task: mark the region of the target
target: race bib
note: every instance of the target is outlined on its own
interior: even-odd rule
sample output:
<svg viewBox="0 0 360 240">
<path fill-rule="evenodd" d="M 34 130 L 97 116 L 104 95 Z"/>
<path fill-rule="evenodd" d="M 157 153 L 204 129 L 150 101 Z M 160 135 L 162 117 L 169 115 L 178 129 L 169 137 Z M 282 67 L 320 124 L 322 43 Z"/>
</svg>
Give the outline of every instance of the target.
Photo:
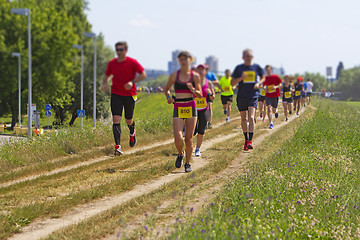
<svg viewBox="0 0 360 240">
<path fill-rule="evenodd" d="M 137 95 L 133 95 L 135 96 L 132 96 L 134 101 L 137 101 Z"/>
<path fill-rule="evenodd" d="M 284 92 L 285 99 L 286 98 L 291 98 L 291 93 L 289 90 L 288 92 Z"/>
<path fill-rule="evenodd" d="M 225 88 L 224 86 L 224 91 L 227 92 L 231 91 L 231 87 L 230 86 L 226 86 Z"/>
<path fill-rule="evenodd" d="M 268 93 L 272 93 L 276 92 L 275 86 L 273 85 L 269 85 L 268 88 Z"/>
<path fill-rule="evenodd" d="M 295 96 L 300 96 L 301 95 L 301 91 L 295 91 Z"/>
<path fill-rule="evenodd" d="M 178 107 L 178 117 L 181 118 L 192 118 L 192 108 L 191 106 L 189 107 Z"/>
<path fill-rule="evenodd" d="M 207 107 L 207 105 L 206 98 L 204 97 L 200 98 L 195 98 L 196 105 L 198 109 L 202 109 Z"/>
<path fill-rule="evenodd" d="M 255 71 L 244 71 L 246 75 L 246 78 L 242 81 L 245 83 L 256 83 L 256 78 L 255 78 L 256 76 Z"/>
<path fill-rule="evenodd" d="M 265 96 L 266 95 L 266 91 L 263 89 L 261 89 L 260 94 L 261 96 Z"/>
</svg>

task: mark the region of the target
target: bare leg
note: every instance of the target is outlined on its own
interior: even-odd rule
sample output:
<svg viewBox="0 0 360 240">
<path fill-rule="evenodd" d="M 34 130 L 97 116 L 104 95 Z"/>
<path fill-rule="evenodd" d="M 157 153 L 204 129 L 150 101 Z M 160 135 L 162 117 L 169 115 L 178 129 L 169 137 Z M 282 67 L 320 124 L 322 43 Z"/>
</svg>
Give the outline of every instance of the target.
<svg viewBox="0 0 360 240">
<path fill-rule="evenodd" d="M 196 148 L 200 149 L 201 146 L 204 138 L 204 135 L 198 134 L 197 135 L 197 141 Z"/>
<path fill-rule="evenodd" d="M 283 102 L 284 113 L 286 120 L 288 117 L 288 102 Z"/>
<path fill-rule="evenodd" d="M 180 156 L 181 155 L 183 154 L 183 149 L 184 145 L 183 140 L 183 134 L 184 120 L 179 118 L 173 118 L 173 128 L 174 142 L 177 150 Z M 191 133 L 192 133 L 195 131 L 193 130 Z"/>
<path fill-rule="evenodd" d="M 240 111 L 241 121 L 241 126 L 244 133 L 248 132 L 247 131 L 247 111 Z"/>
<path fill-rule="evenodd" d="M 230 117 L 231 115 L 231 103 L 229 100 L 227 103 L 227 116 Z"/>
<path fill-rule="evenodd" d="M 186 159 L 186 163 L 189 163 L 192 155 L 193 147 L 193 135 L 196 125 L 197 117 L 193 117 L 185 120 L 185 130 L 186 128 L 185 135 L 185 147 Z"/>
<path fill-rule="evenodd" d="M 271 105 L 268 105 L 267 108 L 268 118 L 270 122 L 271 124 L 272 122 L 272 118 Z"/>
</svg>

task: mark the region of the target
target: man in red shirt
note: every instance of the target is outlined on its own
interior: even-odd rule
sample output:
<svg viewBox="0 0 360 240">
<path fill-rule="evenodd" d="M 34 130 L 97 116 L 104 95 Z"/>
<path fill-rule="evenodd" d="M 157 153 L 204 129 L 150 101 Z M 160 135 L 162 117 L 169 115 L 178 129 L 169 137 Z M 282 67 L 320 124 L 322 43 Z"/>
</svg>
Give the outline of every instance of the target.
<svg viewBox="0 0 360 240">
<path fill-rule="evenodd" d="M 111 98 L 111 109 L 113 117 L 113 131 L 115 143 L 115 151 L 114 155 L 122 155 L 123 153 L 120 146 L 121 132 L 121 122 L 123 107 L 124 109 L 126 122 L 130 131 L 130 138 L 129 143 L 130 147 L 134 147 L 136 143 L 135 130 L 135 125 L 133 118 L 135 103 L 137 96 L 136 87 L 135 83 L 142 81 L 147 77 L 143 67 L 134 59 L 127 56 L 128 45 L 125 41 L 115 43 L 115 46 L 117 57 L 109 61 L 103 80 L 102 90 L 107 93 L 108 87 L 108 80 L 112 75 Z"/>
<path fill-rule="evenodd" d="M 272 114 L 275 114 L 275 118 L 279 117 L 278 116 L 277 108 L 280 95 L 280 89 L 279 89 L 282 83 L 281 79 L 278 75 L 272 74 L 272 66 L 268 65 L 265 67 L 266 75 L 265 80 L 263 84 L 266 90 L 266 96 L 265 94 L 266 103 L 268 110 L 268 116 L 270 123 L 270 127 L 268 128 L 273 129 L 274 125 L 272 121 Z M 271 108 L 272 106 L 272 110 L 271 112 Z"/>
</svg>

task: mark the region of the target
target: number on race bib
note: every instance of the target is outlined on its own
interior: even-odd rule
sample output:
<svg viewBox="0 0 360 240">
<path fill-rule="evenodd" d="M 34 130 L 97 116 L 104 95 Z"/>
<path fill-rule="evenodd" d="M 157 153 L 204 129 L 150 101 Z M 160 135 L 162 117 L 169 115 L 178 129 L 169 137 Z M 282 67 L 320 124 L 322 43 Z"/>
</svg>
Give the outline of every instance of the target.
<svg viewBox="0 0 360 240">
<path fill-rule="evenodd" d="M 261 96 L 265 96 L 266 95 L 266 91 L 263 89 L 261 89 L 260 94 Z"/>
<path fill-rule="evenodd" d="M 244 83 L 255 83 L 256 81 L 256 76 L 255 71 L 245 71 L 246 77 L 244 80 Z"/>
<path fill-rule="evenodd" d="M 192 118 L 192 108 L 191 106 L 189 107 L 178 107 L 178 114 L 179 118 Z"/>
<path fill-rule="evenodd" d="M 291 98 L 291 92 L 287 91 L 289 92 L 285 92 L 284 94 L 285 98 Z"/>
<path fill-rule="evenodd" d="M 224 86 L 224 91 L 227 92 L 231 91 L 231 87 L 230 86 L 226 86 L 225 88 Z"/>
<path fill-rule="evenodd" d="M 301 91 L 296 91 L 295 94 L 295 96 L 300 96 L 301 95 Z"/>
<path fill-rule="evenodd" d="M 200 98 L 195 98 L 196 105 L 198 109 L 203 109 L 207 107 L 207 105 L 206 98 L 204 97 Z"/>
<path fill-rule="evenodd" d="M 269 85 L 268 88 L 268 93 L 273 93 L 277 90 L 275 90 L 275 86 L 273 85 Z"/>
</svg>

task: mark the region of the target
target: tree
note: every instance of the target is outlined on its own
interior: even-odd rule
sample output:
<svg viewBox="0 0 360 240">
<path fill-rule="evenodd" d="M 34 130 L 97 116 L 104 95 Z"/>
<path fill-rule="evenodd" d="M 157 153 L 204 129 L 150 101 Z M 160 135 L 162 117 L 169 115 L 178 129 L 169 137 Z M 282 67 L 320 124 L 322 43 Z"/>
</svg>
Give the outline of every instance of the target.
<svg viewBox="0 0 360 240">
<path fill-rule="evenodd" d="M 340 61 L 337 67 L 336 75 L 336 79 L 339 79 L 343 70 L 344 70 L 344 66 L 342 61 Z"/>
<path fill-rule="evenodd" d="M 342 92 L 342 98 L 347 100 L 351 100 L 360 101 L 360 94 L 359 96 L 360 88 L 360 67 L 355 67 L 350 69 L 344 70 L 342 71 L 341 75 L 335 85 L 335 90 L 338 91 Z"/>
</svg>

